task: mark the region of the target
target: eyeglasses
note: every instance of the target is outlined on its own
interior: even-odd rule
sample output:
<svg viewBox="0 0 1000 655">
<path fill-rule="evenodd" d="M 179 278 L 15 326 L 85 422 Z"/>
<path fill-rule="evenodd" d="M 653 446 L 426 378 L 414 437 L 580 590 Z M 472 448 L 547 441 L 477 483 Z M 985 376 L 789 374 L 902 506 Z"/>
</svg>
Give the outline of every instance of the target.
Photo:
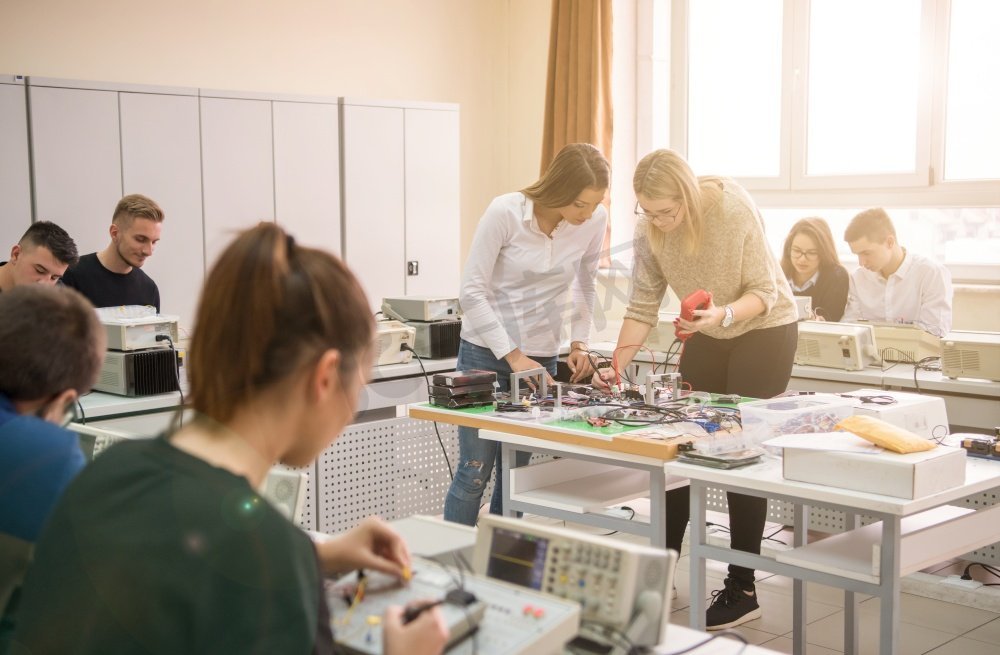
<svg viewBox="0 0 1000 655">
<path fill-rule="evenodd" d="M 640 218 L 645 218 L 649 220 L 674 221 L 681 211 L 681 206 L 676 207 L 673 211 L 669 211 L 647 212 L 642 209 L 637 202 L 634 211 L 635 215 Z"/>
<path fill-rule="evenodd" d="M 791 258 L 796 259 L 805 258 L 809 260 L 816 260 L 819 256 L 819 250 L 802 250 L 796 247 L 792 247 L 790 250 L 790 254 Z"/>
</svg>

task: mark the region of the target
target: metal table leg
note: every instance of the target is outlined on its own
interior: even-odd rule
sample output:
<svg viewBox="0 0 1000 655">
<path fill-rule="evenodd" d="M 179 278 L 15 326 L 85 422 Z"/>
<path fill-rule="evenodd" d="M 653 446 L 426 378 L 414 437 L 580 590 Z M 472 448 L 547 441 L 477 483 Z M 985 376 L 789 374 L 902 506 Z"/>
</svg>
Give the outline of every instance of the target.
<svg viewBox="0 0 1000 655">
<path fill-rule="evenodd" d="M 690 552 L 689 556 L 690 574 L 690 626 L 697 630 L 704 630 L 706 622 L 705 609 L 706 561 L 701 549 L 707 544 L 706 507 L 706 499 L 707 487 L 702 481 L 690 480 Z"/>
<path fill-rule="evenodd" d="M 844 655 L 856 655 L 859 651 L 859 633 L 858 629 L 859 603 L 855 592 L 845 589 L 844 596 L 844 609 L 845 613 L 844 626 Z M 858 515 L 852 512 L 845 512 L 845 528 L 848 531 L 856 529 L 861 525 Z"/>
<path fill-rule="evenodd" d="M 901 585 L 898 560 L 901 541 L 901 518 L 897 516 L 881 515 L 883 525 L 879 574 L 880 600 L 880 654 L 885 655 L 895 655 L 899 641 L 899 612 L 895 610 L 899 607 Z"/>
<path fill-rule="evenodd" d="M 805 655 L 807 641 L 806 636 L 806 606 L 805 581 L 795 578 L 793 582 L 793 652 L 797 655 Z M 798 503 L 794 503 L 793 547 L 798 548 L 806 545 L 809 520 L 809 506 Z"/>
</svg>

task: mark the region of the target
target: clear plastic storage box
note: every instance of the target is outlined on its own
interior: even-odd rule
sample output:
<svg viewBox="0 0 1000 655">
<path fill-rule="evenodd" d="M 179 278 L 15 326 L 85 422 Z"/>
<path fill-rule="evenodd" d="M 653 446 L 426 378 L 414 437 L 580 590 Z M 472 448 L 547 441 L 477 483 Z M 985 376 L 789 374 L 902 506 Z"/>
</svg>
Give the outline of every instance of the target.
<svg viewBox="0 0 1000 655">
<path fill-rule="evenodd" d="M 831 432 L 839 421 L 854 414 L 852 399 L 830 394 L 813 394 L 745 402 L 739 405 L 745 441 L 758 444 L 773 437 L 784 434 Z"/>
</svg>

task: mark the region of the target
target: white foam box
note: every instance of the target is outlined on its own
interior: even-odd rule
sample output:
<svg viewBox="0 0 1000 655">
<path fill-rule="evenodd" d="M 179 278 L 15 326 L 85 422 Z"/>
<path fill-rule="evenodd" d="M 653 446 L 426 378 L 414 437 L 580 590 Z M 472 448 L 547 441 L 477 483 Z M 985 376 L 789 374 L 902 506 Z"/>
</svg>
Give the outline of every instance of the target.
<svg viewBox="0 0 1000 655">
<path fill-rule="evenodd" d="M 872 416 L 926 438 L 940 438 L 949 434 L 949 425 L 945 401 L 940 397 L 915 393 L 869 389 L 847 392 L 845 396 L 860 397 L 854 399 L 854 414 Z M 861 398 L 869 396 L 890 396 L 897 401 L 893 404 L 888 405 L 863 402 Z"/>
<path fill-rule="evenodd" d="M 887 451 L 879 454 L 832 451 L 784 447 L 783 464 L 783 475 L 785 479 L 909 499 L 922 498 L 965 483 L 966 453 L 964 449 L 937 445 L 933 450 L 915 453 L 900 454 Z"/>
</svg>

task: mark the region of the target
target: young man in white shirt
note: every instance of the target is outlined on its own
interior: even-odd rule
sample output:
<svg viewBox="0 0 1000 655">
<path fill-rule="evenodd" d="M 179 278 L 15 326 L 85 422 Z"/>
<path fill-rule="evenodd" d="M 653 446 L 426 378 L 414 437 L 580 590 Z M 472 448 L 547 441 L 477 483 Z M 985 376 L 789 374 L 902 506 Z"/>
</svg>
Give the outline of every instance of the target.
<svg viewBox="0 0 1000 655">
<path fill-rule="evenodd" d="M 854 254 L 858 255 L 860 267 L 852 273 L 847 307 L 842 320 L 846 322 L 862 320 L 913 324 L 934 335 L 943 336 L 952 329 L 952 289 L 950 273 L 944 266 L 924 256 L 908 251 L 899 244 L 892 221 L 883 208 L 872 208 L 864 211 L 854 217 L 846 229 L 844 237 Z"/>
</svg>

